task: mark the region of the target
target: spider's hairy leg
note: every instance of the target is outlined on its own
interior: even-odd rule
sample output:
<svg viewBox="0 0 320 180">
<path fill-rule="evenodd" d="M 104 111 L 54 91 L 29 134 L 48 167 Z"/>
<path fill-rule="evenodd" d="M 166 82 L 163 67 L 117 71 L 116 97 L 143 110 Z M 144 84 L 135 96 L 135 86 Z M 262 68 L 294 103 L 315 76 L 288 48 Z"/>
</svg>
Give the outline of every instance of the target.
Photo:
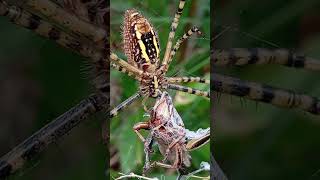
<svg viewBox="0 0 320 180">
<path fill-rule="evenodd" d="M 171 89 L 184 92 L 191 94 L 198 95 L 196 96 L 201 96 L 205 97 L 210 98 L 210 92 L 200 90 L 192 88 L 179 85 L 173 84 L 168 84 L 168 87 L 166 88 Z"/>
<path fill-rule="evenodd" d="M 42 36 L 54 41 L 63 47 L 70 49 L 91 60 L 93 65 L 92 70 L 94 75 L 93 79 L 93 83 L 96 89 L 108 96 L 109 93 L 107 79 L 108 74 L 109 64 L 102 50 L 97 50 L 94 45 L 87 44 L 82 42 L 77 39 L 45 21 L 40 17 L 36 15 L 30 13 L 20 8 L 13 6 L 9 6 L 3 2 L 0 2 L 0 15 L 8 17 L 14 23 L 21 26 L 31 30 Z"/>
<path fill-rule="evenodd" d="M 86 50 L 87 48 L 91 49 L 88 47 L 84 47 L 84 45 L 77 39 L 64 32 L 45 21 L 40 17 L 36 15 L 30 13 L 20 8 L 13 6 L 9 6 L 6 4 L 2 2 L 0 2 L 0 15 L 8 17 L 12 22 L 16 24 L 24 27 L 31 30 L 44 37 L 50 39 L 54 41 L 60 45 L 66 48 L 74 50 L 80 54 L 85 56 L 86 57 L 91 57 L 91 55 Z"/>
<path fill-rule="evenodd" d="M 127 69 L 124 67 L 117 65 L 113 63 L 111 63 L 111 67 L 116 70 L 122 73 L 126 74 L 131 77 L 132 77 L 138 81 L 141 81 L 141 77 L 138 77 L 136 76 Z"/>
<path fill-rule="evenodd" d="M 96 24 L 100 26 L 105 26 L 105 27 L 109 26 L 109 17 L 107 21 L 107 13 L 109 13 L 109 8 L 106 8 L 109 6 L 109 2 L 104 0 L 88 0 L 84 1 L 74 0 L 64 0 L 62 1 L 58 0 L 54 0 L 54 2 L 63 8 L 68 10 L 69 11 L 70 11 L 76 15 L 80 18 L 91 23 L 92 24 Z"/>
<path fill-rule="evenodd" d="M 131 65 L 124 60 L 118 57 L 116 54 L 112 53 L 110 55 L 110 60 L 114 63 L 125 69 L 126 69 L 127 72 L 131 72 L 133 74 L 137 77 L 141 77 L 143 73 L 143 71 Z"/>
<path fill-rule="evenodd" d="M 58 141 L 59 139 L 90 116 L 106 108 L 108 104 L 109 100 L 105 97 L 98 94 L 96 95 L 92 95 L 85 99 L 75 106 L 45 126 L 35 133 L 30 137 L 20 144 L 18 145 L 0 159 L 0 179 L 4 179 L 15 172 L 23 167 L 26 162 L 32 159 L 39 153 L 45 149 L 48 145 Z"/>
<path fill-rule="evenodd" d="M 49 0 L 27 0 L 22 3 L 17 4 L 22 8 L 30 12 L 35 14 L 39 14 L 47 18 L 51 22 L 57 25 L 60 25 L 61 28 L 73 34 L 77 35 L 77 37 L 85 38 L 93 43 L 101 45 L 102 48 L 105 48 L 105 44 L 108 42 L 107 37 L 108 32 L 104 29 L 82 20 L 75 15 L 71 13 L 60 7 L 60 6 Z"/>
<path fill-rule="evenodd" d="M 199 77 L 168 77 L 166 78 L 169 84 L 170 83 L 185 83 L 194 82 L 199 83 L 210 84 L 210 80 Z"/>
<path fill-rule="evenodd" d="M 110 111 L 110 113 L 109 117 L 112 118 L 116 116 L 117 116 L 118 112 L 122 110 L 124 108 L 131 104 L 140 97 L 141 97 L 141 94 L 138 92 L 136 93 L 121 103 L 116 107 Z"/>
<path fill-rule="evenodd" d="M 196 27 L 193 27 L 187 31 L 176 43 L 175 46 L 171 49 L 170 53 L 170 57 L 168 61 L 166 66 L 164 68 L 165 73 L 169 68 L 170 64 L 179 48 L 182 43 L 190 37 L 193 33 L 198 33 L 196 34 L 200 35 L 202 34 L 200 30 Z"/>
<path fill-rule="evenodd" d="M 313 114 L 320 114 L 320 101 L 318 98 L 309 96 L 304 94 L 299 94 L 288 90 L 276 88 L 269 86 L 247 81 L 240 80 L 240 79 L 228 76 L 212 73 L 211 76 L 213 83 L 211 87 L 214 91 L 220 92 L 246 98 L 251 100 L 260 101 L 265 103 L 269 103 L 276 106 L 280 107 L 291 108 L 297 108 L 309 112 Z"/>
<path fill-rule="evenodd" d="M 320 71 L 320 61 L 312 58 L 306 57 L 305 55 L 301 54 L 294 53 L 293 51 L 286 49 L 278 49 L 254 48 L 250 49 L 242 48 L 232 48 L 227 50 L 217 49 L 213 49 L 211 54 L 212 60 L 212 65 L 217 66 L 232 66 L 234 65 L 239 66 L 243 66 L 253 64 L 261 65 L 270 64 L 277 64 L 289 67 L 293 67 L 296 68 L 316 71 Z"/>
<path fill-rule="evenodd" d="M 181 16 L 185 3 L 185 0 L 180 0 L 179 3 L 178 9 L 175 14 L 175 16 L 172 22 L 169 35 L 167 42 L 164 58 L 162 64 L 162 66 L 167 66 L 168 62 L 170 58 L 170 53 L 172 46 L 173 41 L 177 27 L 179 23 L 179 20 Z"/>
</svg>

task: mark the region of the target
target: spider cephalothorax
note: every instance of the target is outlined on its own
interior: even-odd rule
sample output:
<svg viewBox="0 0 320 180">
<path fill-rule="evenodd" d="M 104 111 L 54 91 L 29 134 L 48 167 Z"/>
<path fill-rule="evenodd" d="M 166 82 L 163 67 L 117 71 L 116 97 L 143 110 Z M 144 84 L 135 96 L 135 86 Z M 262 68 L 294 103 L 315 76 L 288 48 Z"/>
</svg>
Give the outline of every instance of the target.
<svg viewBox="0 0 320 180">
<path fill-rule="evenodd" d="M 167 87 L 167 81 L 165 77 L 164 78 L 164 74 L 161 70 L 160 68 L 153 73 L 151 74 L 147 73 L 143 74 L 143 75 L 140 82 L 140 90 L 142 93 L 143 94 L 150 97 L 157 97 L 160 95 L 161 89 L 166 89 Z"/>
</svg>

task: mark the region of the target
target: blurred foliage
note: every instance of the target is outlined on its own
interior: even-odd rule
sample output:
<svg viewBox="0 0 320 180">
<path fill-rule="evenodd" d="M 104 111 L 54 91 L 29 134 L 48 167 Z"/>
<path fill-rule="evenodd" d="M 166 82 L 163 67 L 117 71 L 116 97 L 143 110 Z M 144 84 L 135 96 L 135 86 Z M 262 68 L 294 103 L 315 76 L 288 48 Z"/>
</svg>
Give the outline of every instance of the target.
<svg viewBox="0 0 320 180">
<path fill-rule="evenodd" d="M 167 76 L 200 76 L 209 78 L 210 66 L 209 68 L 210 28 L 210 4 L 209 0 L 202 0 L 198 1 L 187 1 L 185 9 L 181 18 L 176 35 L 176 39 L 181 37 L 186 30 L 194 25 L 199 27 L 203 33 L 202 37 L 193 36 L 189 39 L 187 49 L 181 48 L 175 59 L 172 63 Z M 119 113 L 119 117 L 113 119 L 111 123 L 111 148 L 115 150 L 119 158 L 112 161 L 114 165 L 114 169 L 111 174 L 112 177 L 117 177 L 119 172 L 126 173 L 133 172 L 137 174 L 141 174 L 144 161 L 143 143 L 139 139 L 132 129 L 133 125 L 138 122 L 147 121 L 141 104 L 140 100 L 126 108 L 123 112 Z M 125 10 L 132 8 L 139 10 L 145 17 L 149 19 L 157 31 L 160 39 L 161 57 L 163 57 L 170 27 L 172 21 L 179 1 L 168 1 L 170 0 L 158 1 L 149 0 L 143 1 L 136 0 L 128 1 L 120 1 L 112 0 L 110 4 L 111 8 L 111 50 L 126 60 L 124 55 L 122 37 L 120 32 L 122 32 L 121 27 Z M 169 93 L 173 97 L 175 106 L 188 129 L 195 130 L 201 127 L 206 128 L 210 126 L 210 104 L 208 99 L 183 93 L 178 93 L 170 90 Z M 116 71 L 112 71 L 111 76 L 112 88 L 110 97 L 117 97 L 111 100 L 113 106 L 115 106 L 136 92 L 138 88 L 136 81 Z M 208 161 L 210 149 L 208 144 L 201 149 L 191 152 L 193 160 L 192 165 L 192 169 L 198 168 L 201 161 Z M 162 168 L 158 168 L 152 170 L 149 176 L 153 177 L 165 174 L 166 179 L 175 179 L 175 172 L 166 171 Z M 200 84 L 185 84 L 192 87 L 207 90 L 209 86 L 204 86 Z M 156 152 L 152 159 L 162 160 L 160 153 L 155 146 Z M 154 104 L 154 100 L 150 99 L 149 108 Z M 143 134 L 147 135 L 148 131 Z"/>
<path fill-rule="evenodd" d="M 284 109 L 261 103 L 257 104 L 254 102 L 227 95 L 223 95 L 220 99 L 216 99 L 214 103 L 214 115 L 216 122 L 215 136 L 217 137 L 213 145 L 215 158 L 230 179 L 320 179 L 320 158 L 320 140 L 319 136 L 320 118 L 298 110 Z M 228 27 L 232 27 L 214 42 L 214 48 L 227 48 L 234 47 L 251 48 L 256 47 L 279 48 L 287 48 L 304 53 L 308 56 L 320 59 L 319 47 L 320 43 L 320 27 L 319 23 L 320 17 L 319 9 L 320 4 L 318 0 L 301 1 L 297 0 L 274 0 L 266 1 L 244 0 L 229 0 L 225 1 L 216 1 L 213 6 L 214 20 L 214 36 Z M 270 65 L 265 67 L 255 66 L 214 69 L 214 71 L 238 77 L 242 79 L 266 83 L 278 87 L 294 90 L 298 92 L 307 93 L 313 96 L 320 96 L 319 73 Z"/>
</svg>

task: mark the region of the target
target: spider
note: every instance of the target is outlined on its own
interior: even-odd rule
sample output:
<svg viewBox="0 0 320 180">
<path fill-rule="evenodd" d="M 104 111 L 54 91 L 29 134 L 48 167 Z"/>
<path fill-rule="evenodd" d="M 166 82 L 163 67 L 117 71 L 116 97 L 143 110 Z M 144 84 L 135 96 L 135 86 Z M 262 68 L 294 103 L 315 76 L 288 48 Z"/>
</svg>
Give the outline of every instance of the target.
<svg viewBox="0 0 320 180">
<path fill-rule="evenodd" d="M 126 172 L 135 169 L 140 169 L 143 157 L 141 153 L 142 151 L 140 143 L 125 143 L 128 142 L 133 142 L 137 141 L 133 132 L 131 132 L 133 124 L 140 120 L 143 113 L 143 108 L 139 105 L 129 107 L 127 111 L 139 109 L 139 111 L 134 113 L 127 112 L 123 115 L 119 112 L 119 119 L 111 122 L 111 143 L 117 149 L 112 157 L 120 157 L 118 160 L 112 159 L 112 167 L 118 171 L 118 165 L 121 164 L 121 172 Z M 114 47 L 114 51 L 117 55 L 122 53 L 117 51 L 118 43 L 122 38 L 117 32 L 121 31 L 120 26 L 120 22 L 123 21 L 123 15 L 128 8 L 133 7 L 138 7 L 142 6 L 142 10 L 144 4 L 149 5 L 155 9 L 154 11 L 151 10 L 139 13 L 149 17 L 151 23 L 154 19 L 156 23 L 153 27 L 155 31 L 157 30 L 159 37 L 159 44 L 165 44 L 167 40 L 168 28 L 169 24 L 171 21 L 173 12 L 176 8 L 177 4 L 173 3 L 170 1 L 164 1 L 165 7 L 173 10 L 166 12 L 158 12 L 163 14 L 158 14 L 156 6 L 159 4 L 152 1 L 145 1 L 139 4 L 140 1 L 133 2 L 125 6 L 123 2 L 115 1 L 111 1 L 111 17 L 115 17 L 111 22 L 111 41 L 117 43 L 111 43 L 111 47 Z M 185 122 L 188 126 L 192 125 L 196 127 L 198 126 L 193 123 L 198 119 L 202 119 L 201 124 L 205 123 L 208 127 L 209 107 L 209 101 L 204 98 L 195 98 L 190 95 L 184 96 L 178 93 L 177 93 L 175 105 L 176 105 L 178 109 L 184 108 L 182 115 Z M 122 74 L 114 70 L 114 76 L 111 76 L 111 81 L 120 82 L 119 89 L 124 91 L 121 93 L 125 94 L 125 99 L 129 96 L 136 92 L 136 88 L 125 75 L 121 76 Z M 177 71 L 176 67 L 190 69 L 190 64 L 196 65 L 199 64 L 209 63 L 208 59 L 204 59 L 195 57 L 196 52 L 194 53 L 189 53 L 190 60 L 186 61 L 188 56 L 186 56 L 186 60 L 171 66 L 172 70 Z M 186 17 L 191 8 L 191 3 L 186 2 L 186 11 L 183 12 L 181 19 L 181 23 L 184 25 L 193 21 L 197 18 L 188 18 Z M 201 11 L 208 2 L 206 1 L 199 1 L 195 3 L 194 7 L 200 6 L 196 12 L 200 11 L 197 17 L 202 17 Z M 198 28 L 204 31 L 203 34 L 209 33 L 208 28 L 208 24 L 203 23 L 204 29 L 202 25 Z M 200 54 L 202 49 L 206 50 L 201 54 L 204 54 L 209 46 L 208 41 L 207 43 L 201 43 Z M 196 74 L 202 74 L 200 70 L 197 70 L 189 73 Z M 137 156 L 130 157 L 130 152 L 137 152 Z M 181 31 L 179 27 L 176 32 L 179 34 L 183 34 L 185 30 Z M 122 10 L 112 8 L 113 7 L 120 7 L 120 5 L 124 6 Z M 181 97 L 187 100 L 186 104 L 181 101 Z M 190 102 L 193 102 L 191 107 L 186 108 Z M 113 112 L 117 113 L 118 109 L 116 108 Z M 209 9 L 205 9 L 202 13 L 206 12 Z M 126 65 L 129 67 L 136 67 L 131 65 Z M 181 37 L 183 35 L 177 35 L 177 37 Z M 168 26 L 164 26 L 165 22 Z M 209 57 L 205 53 L 206 58 Z M 204 153 L 209 149 L 205 149 Z M 188 73 L 190 71 L 184 70 Z M 112 34 L 115 31 L 115 35 Z M 123 57 L 121 55 L 116 56 Z M 124 123 L 118 123 L 120 122 L 126 122 Z M 204 22 L 209 22 L 205 20 Z"/>
<path fill-rule="evenodd" d="M 229 66 L 216 66 L 212 68 L 217 74 L 211 78 L 229 85 L 222 88 L 212 83 L 213 89 L 228 94 L 236 95 L 236 99 L 228 95 L 223 95 L 217 99 L 214 106 L 217 138 L 214 147 L 215 157 L 228 177 L 232 179 L 242 178 L 247 179 L 263 179 L 264 175 L 280 178 L 291 178 L 290 174 L 295 174 L 294 178 L 300 177 L 309 178 L 319 169 L 319 159 L 315 152 L 319 150 L 319 141 L 315 136 L 319 130 L 317 108 L 311 108 L 308 97 L 319 97 L 318 78 L 320 72 L 310 70 L 310 68 L 315 69 L 319 67 L 319 60 L 310 57 L 318 58 L 316 37 L 320 30 L 313 23 L 319 16 L 318 10 L 319 2 L 309 2 L 299 9 L 299 13 L 294 15 L 293 9 L 300 6 L 293 2 L 271 1 L 267 3 L 259 3 L 255 1 L 247 1 L 242 5 L 243 1 L 229 1 L 229 3 L 215 5 L 216 33 L 220 30 L 230 26 L 233 30 L 223 33 L 214 43 L 215 48 L 233 52 L 228 60 Z M 295 54 L 291 57 L 297 57 L 295 63 L 291 63 L 291 67 L 262 64 L 258 56 L 253 56 L 249 59 L 240 57 L 248 57 L 248 50 L 251 54 L 264 52 L 269 55 L 273 52 L 281 52 L 288 54 L 279 47 L 285 47 Z M 249 83 L 242 83 L 246 81 L 259 81 L 256 87 L 264 87 L 259 82 L 264 82 L 270 93 L 266 95 L 262 102 L 256 105 L 254 101 L 246 101 L 246 87 Z M 295 89 L 288 91 L 292 94 L 291 99 L 276 101 L 286 96 L 274 91 L 269 86 Z M 297 92 L 308 95 L 301 99 L 302 103 L 308 104 L 303 112 L 298 106 L 295 111 L 290 109 L 294 107 L 293 98 L 299 99 Z M 279 108 L 271 103 L 272 94 L 276 95 L 272 101 L 281 103 L 289 108 Z M 224 79 L 219 75 L 230 75 L 237 80 Z M 302 60 L 311 59 L 315 64 L 311 66 Z M 233 64 L 239 60 L 243 61 L 243 66 Z M 317 105 L 318 98 L 311 98 Z M 268 169 L 268 173 L 262 172 L 261 169 Z M 234 47 L 244 47 L 236 51 Z M 214 51 L 215 56 L 222 51 Z M 306 52 L 306 56 L 298 52 Z M 225 90 L 234 88 L 232 92 Z M 288 159 L 294 159 L 294 164 Z M 252 65 L 244 62 L 250 61 Z"/>
<path fill-rule="evenodd" d="M 139 81 L 139 91 L 120 104 L 110 112 L 110 116 L 111 118 L 117 115 L 118 111 L 119 111 L 133 102 L 141 96 L 145 97 L 143 100 L 143 105 L 148 97 L 158 97 L 162 89 L 172 89 L 200 96 L 210 97 L 210 92 L 207 92 L 174 84 L 176 83 L 187 82 L 209 83 L 209 81 L 199 77 L 166 77 L 165 75 L 167 72 L 170 64 L 179 48 L 181 43 L 189 38 L 194 33 L 201 34 L 200 30 L 196 27 L 194 27 L 187 31 L 173 46 L 173 42 L 180 18 L 182 14 L 185 3 L 185 1 L 180 1 L 179 6 L 171 25 L 171 28 L 165 51 L 164 58 L 160 61 L 160 52 L 159 39 L 156 31 L 152 24 L 139 12 L 133 9 L 127 10 L 124 16 L 123 34 L 124 42 L 124 48 L 128 61 L 123 60 L 113 53 L 111 53 L 110 58 L 112 62 L 112 67 L 135 78 Z"/>
</svg>

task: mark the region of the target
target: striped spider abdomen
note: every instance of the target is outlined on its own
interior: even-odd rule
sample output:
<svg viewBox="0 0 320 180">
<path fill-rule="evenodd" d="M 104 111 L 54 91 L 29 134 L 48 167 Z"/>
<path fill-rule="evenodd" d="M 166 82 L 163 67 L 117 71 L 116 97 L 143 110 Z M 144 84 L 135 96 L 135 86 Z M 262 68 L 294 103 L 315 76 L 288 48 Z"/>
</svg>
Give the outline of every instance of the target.
<svg viewBox="0 0 320 180">
<path fill-rule="evenodd" d="M 137 10 L 131 9 L 126 11 L 125 15 L 123 32 L 124 40 L 124 45 L 125 53 L 127 57 L 130 64 L 133 65 L 146 72 L 154 72 L 158 65 L 159 61 L 159 56 L 160 52 L 159 41 L 158 37 L 152 26 L 145 17 L 143 17 Z"/>
</svg>

